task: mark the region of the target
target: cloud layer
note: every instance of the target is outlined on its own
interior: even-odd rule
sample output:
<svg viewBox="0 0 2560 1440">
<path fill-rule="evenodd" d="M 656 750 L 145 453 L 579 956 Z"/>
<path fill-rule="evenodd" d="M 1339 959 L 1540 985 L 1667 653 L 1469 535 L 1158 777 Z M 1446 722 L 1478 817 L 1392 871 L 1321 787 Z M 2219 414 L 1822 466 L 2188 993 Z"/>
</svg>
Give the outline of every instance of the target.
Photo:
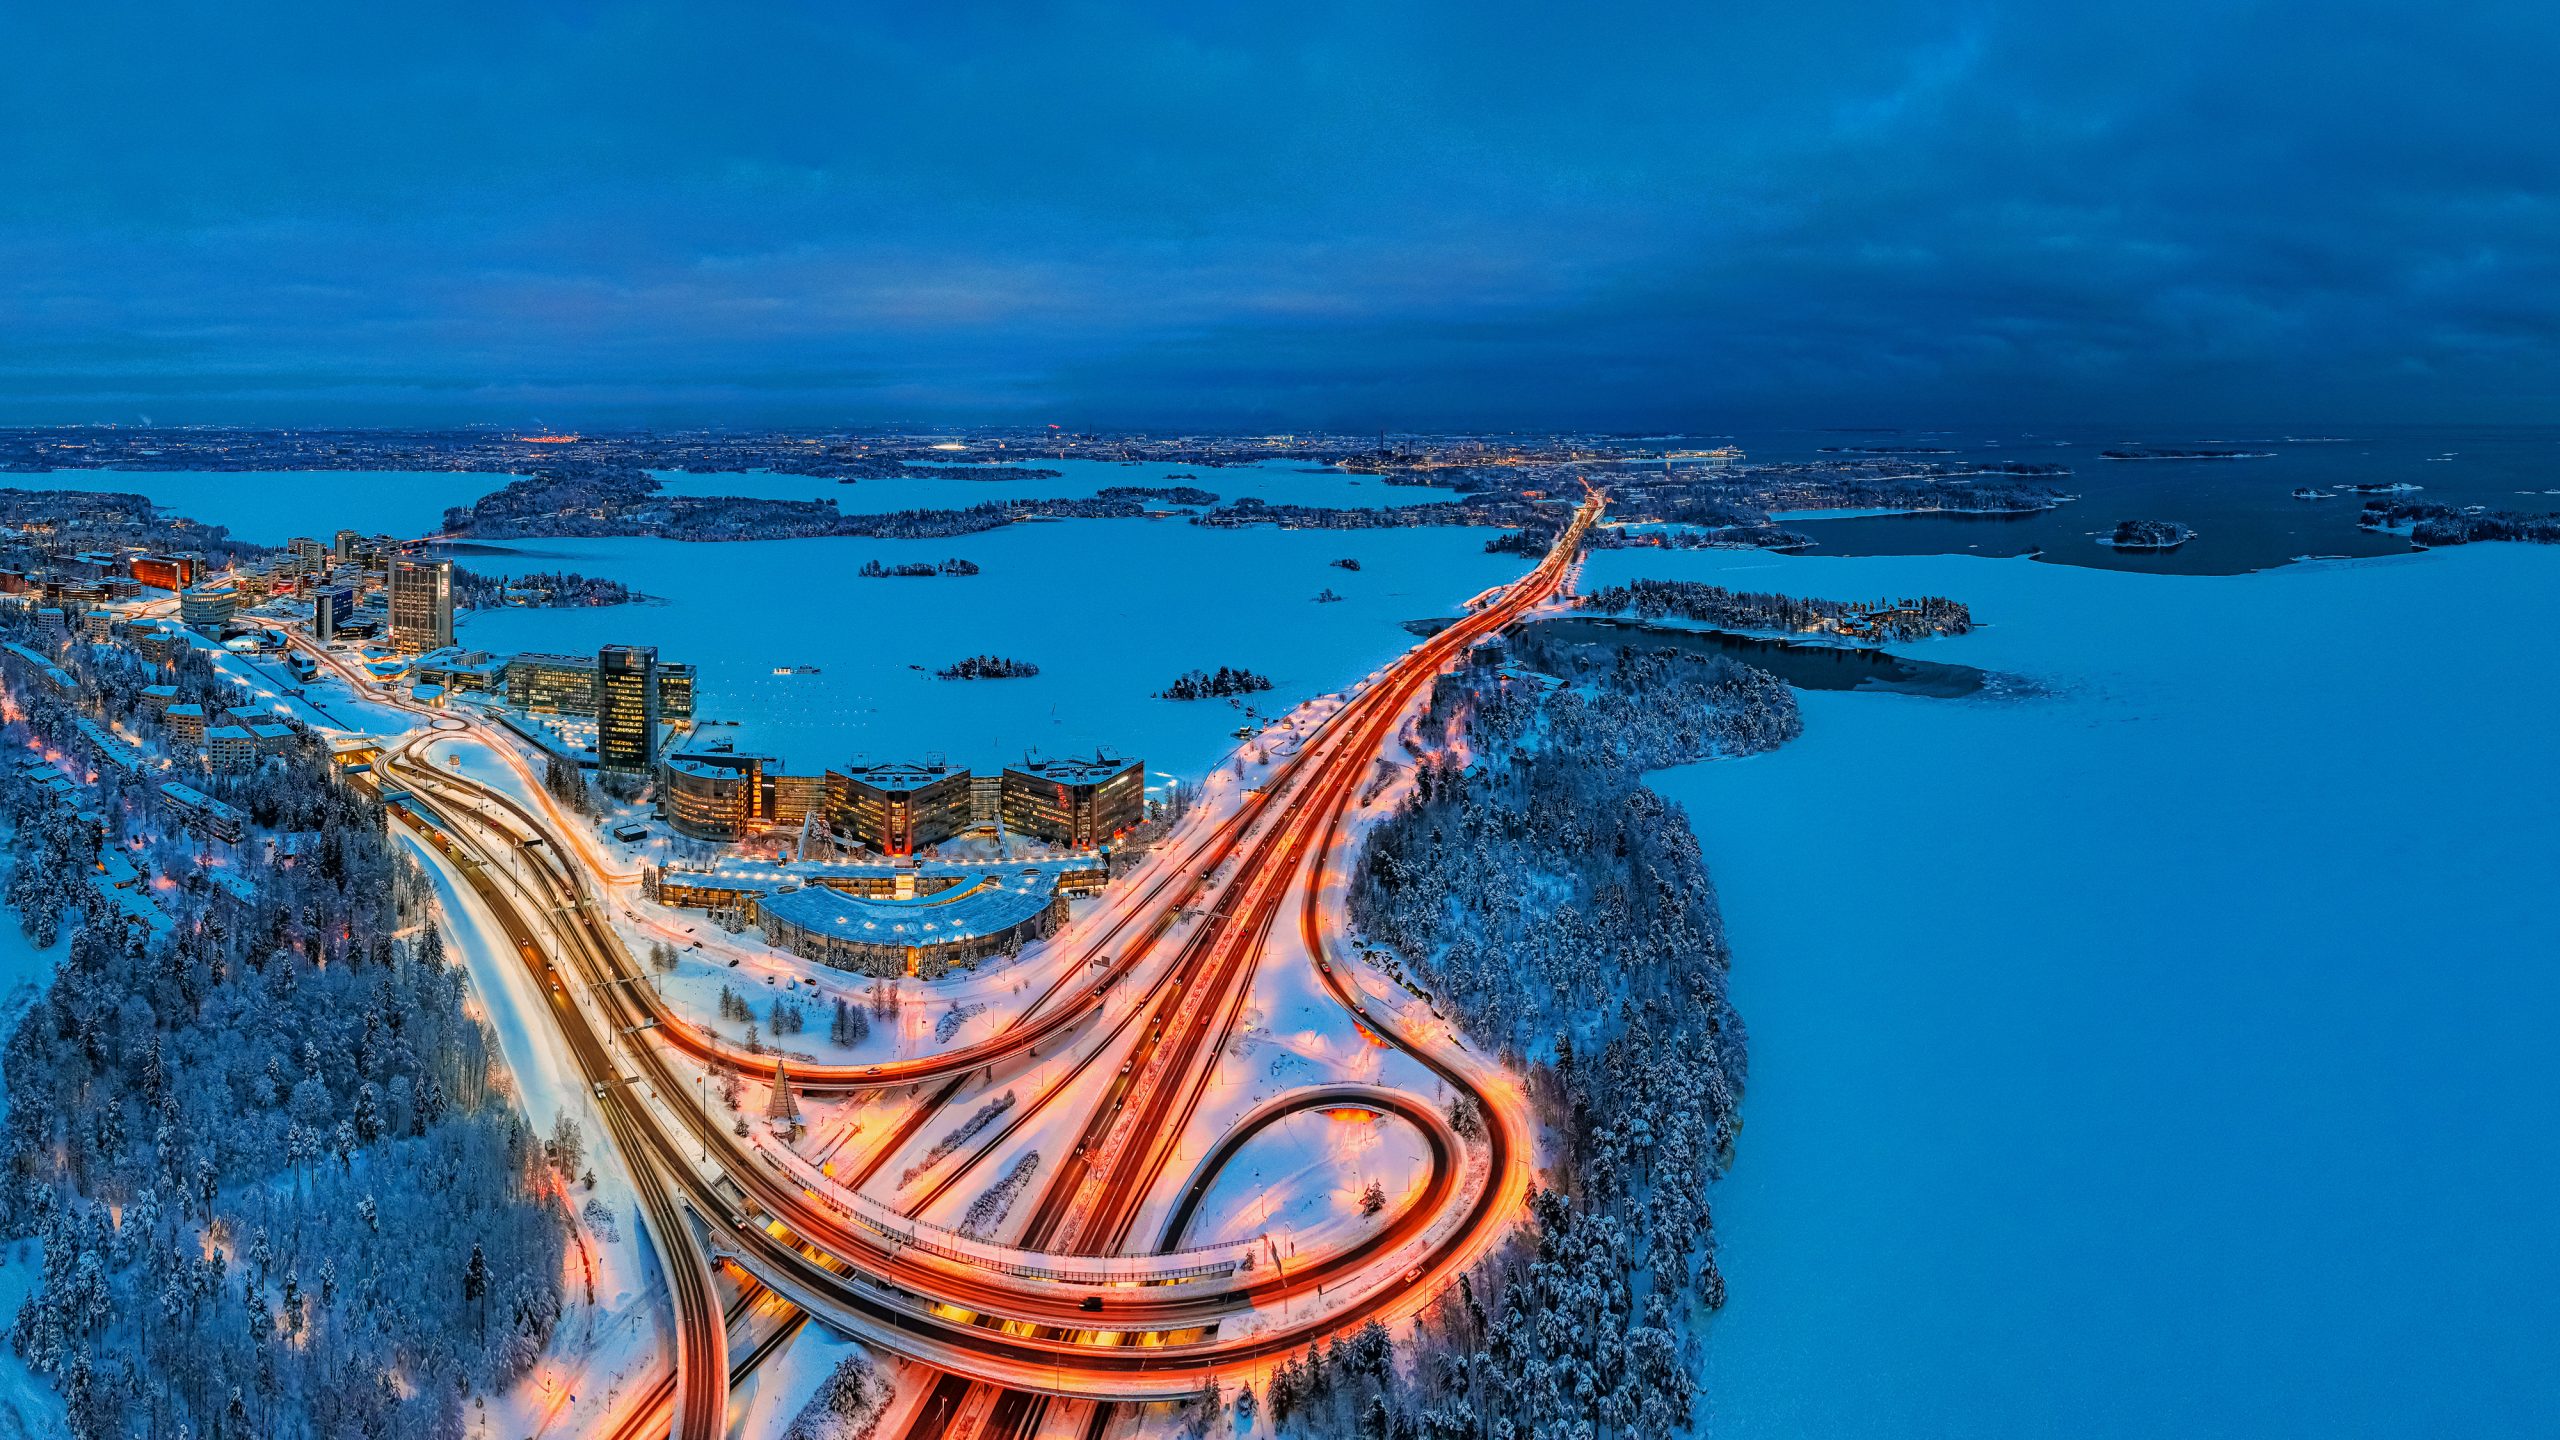
<svg viewBox="0 0 2560 1440">
<path fill-rule="evenodd" d="M 1009 419 L 1134 425 L 1713 426 L 1778 421 L 2544 419 L 2560 376 L 2560 89 L 2547 80 L 2560 18 L 2551 6 L 2278 6 L 1311 4 L 905 6 L 867 18 L 817 6 L 28 5 L 0 18 L 0 420 L 656 423 Z"/>
</svg>

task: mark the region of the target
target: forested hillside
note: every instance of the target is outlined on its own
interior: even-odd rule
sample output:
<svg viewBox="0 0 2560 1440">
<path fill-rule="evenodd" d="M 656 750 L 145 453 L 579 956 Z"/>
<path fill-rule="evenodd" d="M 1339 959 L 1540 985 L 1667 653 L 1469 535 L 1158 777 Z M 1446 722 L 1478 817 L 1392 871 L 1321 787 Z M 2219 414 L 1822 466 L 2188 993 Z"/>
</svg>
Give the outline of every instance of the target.
<svg viewBox="0 0 2560 1440">
<path fill-rule="evenodd" d="M 236 844 L 183 835 L 156 801 L 152 771 L 130 779 L 82 751 L 77 712 L 55 696 L 13 685 L 5 707 L 8 752 L 58 755 L 75 788 L 68 796 L 15 766 L 0 772 L 0 819 L 9 830 L 10 901 L 30 933 L 70 932 L 69 957 L 5 1045 L 8 1110 L 0 1142 L 0 1240 L 42 1273 L 8 1332 L 14 1349 L 61 1392 L 76 1436 L 445 1437 L 467 1434 L 472 1393 L 506 1385 L 534 1361 L 559 1315 L 567 1227 L 562 1180 L 547 1171 L 542 1146 L 515 1112 L 458 964 L 444 955 L 416 868 L 387 837 L 382 807 L 333 780 L 326 757 L 308 742 L 220 789 L 237 798 L 252 823 Z M 132 662 L 73 645 L 62 656 L 106 717 L 131 720 Z M 197 664 L 176 677 L 209 700 L 236 702 Z"/>
<path fill-rule="evenodd" d="M 1390 1363 L 1383 1332 L 1368 1333 L 1285 1366 L 1263 1401 L 1283 1434 L 1311 1436 L 1670 1435 L 1689 1428 L 1696 1409 L 1694 1324 L 1723 1301 L 1706 1192 L 1731 1157 L 1745 1065 L 1745 1030 L 1726 998 L 1727 953 L 1711 884 L 1684 813 L 1640 782 L 1644 769 L 1771 748 L 1800 733 L 1792 692 L 1763 672 L 1723 659 L 1621 650 L 1614 665 L 1564 682 L 1507 666 L 1476 663 L 1441 681 L 1422 726 L 1425 742 L 1482 758 L 1470 765 L 1434 760 L 1401 810 L 1371 833 L 1354 880 L 1352 914 L 1366 936 L 1391 946 L 1479 1041 L 1523 1064 L 1561 1146 L 1527 1227 L 1420 1322 L 1403 1364 Z"/>
</svg>

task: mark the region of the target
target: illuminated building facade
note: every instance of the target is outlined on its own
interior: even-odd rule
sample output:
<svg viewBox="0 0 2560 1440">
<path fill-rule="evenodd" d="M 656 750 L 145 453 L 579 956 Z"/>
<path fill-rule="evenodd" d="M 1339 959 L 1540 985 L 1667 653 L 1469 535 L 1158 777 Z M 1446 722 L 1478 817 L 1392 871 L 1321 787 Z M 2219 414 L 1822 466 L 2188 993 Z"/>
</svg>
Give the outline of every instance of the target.
<svg viewBox="0 0 2560 1440">
<path fill-rule="evenodd" d="M 1143 762 L 1097 755 L 1086 759 L 1030 760 L 1006 768 L 1002 774 L 1001 805 L 1006 831 L 1077 849 L 1094 849 L 1133 828 L 1146 818 Z"/>
<path fill-rule="evenodd" d="M 182 591 L 180 595 L 180 618 L 185 627 L 207 635 L 218 636 L 235 611 L 238 599 L 237 592 L 229 588 L 199 586 Z"/>
<path fill-rule="evenodd" d="M 343 588 L 327 588 L 315 592 L 312 634 L 319 643 L 326 644 L 334 641 L 352 614 L 355 602 L 351 591 Z"/>
<path fill-rule="evenodd" d="M 970 773 L 941 764 L 911 765 L 884 764 L 825 773 L 824 816 L 828 830 L 839 838 L 893 856 L 906 856 L 959 834 L 970 827 Z"/>
<path fill-rule="evenodd" d="M 510 657 L 504 669 L 507 703 L 528 713 L 591 715 L 596 711 L 598 660 L 593 656 L 527 652 Z"/>
<path fill-rule="evenodd" d="M 695 668 L 691 663 L 662 662 L 656 668 L 657 701 L 661 722 L 676 724 L 689 722 L 694 714 Z"/>
<path fill-rule="evenodd" d="M 737 841 L 771 818 L 765 804 L 767 756 L 726 753 L 699 753 L 668 757 L 664 766 L 663 813 L 670 827 L 681 834 L 706 840 Z"/>
<path fill-rule="evenodd" d="M 196 563 L 192 557 L 162 554 L 149 554 L 133 557 L 129 567 L 130 576 L 139 584 L 167 590 L 182 590 L 194 583 L 196 576 Z"/>
<path fill-rule="evenodd" d="M 388 571 L 389 638 L 394 649 L 414 654 L 450 646 L 453 642 L 452 561 L 402 557 L 391 560 Z"/>
<path fill-rule="evenodd" d="M 615 645 L 603 647 L 597 658 L 595 696 L 597 724 L 596 753 L 600 773 L 645 776 L 655 768 L 659 721 L 655 647 Z"/>
</svg>

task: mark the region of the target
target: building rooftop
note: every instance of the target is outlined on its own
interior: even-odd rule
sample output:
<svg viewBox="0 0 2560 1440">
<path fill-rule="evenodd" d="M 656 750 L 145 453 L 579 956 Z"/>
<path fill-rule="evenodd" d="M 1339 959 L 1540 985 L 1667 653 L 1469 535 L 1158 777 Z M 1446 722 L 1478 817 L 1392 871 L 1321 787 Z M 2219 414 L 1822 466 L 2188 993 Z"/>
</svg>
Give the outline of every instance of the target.
<svg viewBox="0 0 2560 1440">
<path fill-rule="evenodd" d="M 988 876 L 973 884 L 908 899 L 869 899 L 818 886 L 768 895 L 759 902 L 764 912 L 796 927 L 858 943 L 889 945 L 933 945 L 963 941 L 1006 930 L 1036 917 L 1053 902 L 1053 886 L 1045 874 L 1029 881 Z"/>
<path fill-rule="evenodd" d="M 967 772 L 951 766 L 896 763 L 881 763 L 870 765 L 849 765 L 841 773 L 882 790 L 904 790 L 916 788 Z"/>
<path fill-rule="evenodd" d="M 1093 784 L 1109 778 L 1138 763 L 1134 760 L 1098 753 L 1087 758 L 1038 759 L 1027 757 L 1019 764 L 1007 767 L 1018 772 L 1063 784 Z"/>
<path fill-rule="evenodd" d="M 209 743 L 219 740 L 251 741 L 255 738 L 249 729 L 236 725 L 223 725 L 210 728 L 206 733 L 205 740 Z"/>
<path fill-rule="evenodd" d="M 180 783 L 170 782 L 159 787 L 164 796 L 184 807 L 200 809 L 212 814 L 241 818 L 237 809 L 194 788 Z"/>
<path fill-rule="evenodd" d="M 769 774 L 780 770 L 780 762 L 773 757 L 721 750 L 711 751 L 696 751 L 667 758 L 663 763 L 670 771 L 696 776 L 743 776 L 749 761 L 761 761 Z"/>
</svg>

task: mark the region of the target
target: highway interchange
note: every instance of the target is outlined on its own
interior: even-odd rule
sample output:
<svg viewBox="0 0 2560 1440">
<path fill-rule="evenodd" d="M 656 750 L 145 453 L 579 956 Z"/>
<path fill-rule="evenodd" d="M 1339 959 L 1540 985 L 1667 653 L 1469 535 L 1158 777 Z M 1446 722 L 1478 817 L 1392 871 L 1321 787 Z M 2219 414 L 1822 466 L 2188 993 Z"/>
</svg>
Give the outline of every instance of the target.
<svg viewBox="0 0 2560 1440">
<path fill-rule="evenodd" d="M 1277 1359 L 1369 1321 L 1410 1316 L 1484 1252 L 1519 1213 L 1531 1176 L 1531 1121 L 1517 1085 L 1440 1021 L 1376 1002 L 1349 978 L 1338 909 L 1355 801 L 1438 675 L 1470 648 L 1557 594 L 1602 500 L 1592 495 L 1538 566 L 1359 685 L 1224 814 L 1205 810 L 1117 882 L 1118 901 L 1053 942 L 1077 952 L 998 1034 L 944 1052 L 866 1066 L 790 1063 L 795 1090 L 911 1100 L 887 1133 L 820 1167 L 755 1126 L 745 1137 L 701 1098 L 708 1065 L 769 1081 L 776 1061 L 708 1033 L 658 996 L 611 920 L 631 884 L 536 784 L 519 794 L 432 763 L 437 741 L 478 738 L 521 769 L 512 746 L 477 718 L 446 710 L 383 751 L 373 773 L 399 820 L 457 870 L 533 977 L 628 1170 L 672 1293 L 676 1345 L 671 1375 L 624 1407 L 608 1434 L 702 1440 L 727 1433 L 732 1366 L 762 1358 L 806 1318 L 940 1372 L 910 1412 L 908 1435 L 1029 1435 L 1073 1418 L 1078 1433 L 1101 1434 L 1115 1402 L 1180 1398 L 1263 1374 Z M 1247 1242 L 1185 1247 L 1185 1232 L 1218 1174 L 1255 1133 L 1289 1115 L 1325 1108 L 1396 1117 L 1423 1137 L 1429 1169 L 1409 1199 L 1359 1239 L 1271 1265 Z M 1181 1174 L 1178 1147 L 1246 1010 L 1260 965 L 1282 951 L 1313 965 L 1318 984 L 1361 1030 L 1474 1102 L 1485 1123 L 1473 1140 L 1456 1134 L 1441 1103 L 1388 1086 L 1336 1083 L 1284 1091 L 1245 1115 Z M 1066 1124 L 1079 1143 L 1044 1169 L 1009 1242 L 964 1237 L 917 1215 L 1025 1124 Z M 864 1186 L 922 1128 L 1003 1078 L 1022 1087 L 1042 1054 L 1046 1083 L 918 1197 L 890 1204 Z M 785 1302 L 799 1314 L 733 1358 L 730 1325 L 751 1299 Z M 407 703 L 340 655 L 304 645 L 371 700 Z M 1140 1233 L 1151 1197 L 1165 1202 L 1162 1224 Z M 725 1313 L 714 1271 L 740 1285 Z M 1272 940 L 1294 918 L 1295 948 Z"/>
</svg>

